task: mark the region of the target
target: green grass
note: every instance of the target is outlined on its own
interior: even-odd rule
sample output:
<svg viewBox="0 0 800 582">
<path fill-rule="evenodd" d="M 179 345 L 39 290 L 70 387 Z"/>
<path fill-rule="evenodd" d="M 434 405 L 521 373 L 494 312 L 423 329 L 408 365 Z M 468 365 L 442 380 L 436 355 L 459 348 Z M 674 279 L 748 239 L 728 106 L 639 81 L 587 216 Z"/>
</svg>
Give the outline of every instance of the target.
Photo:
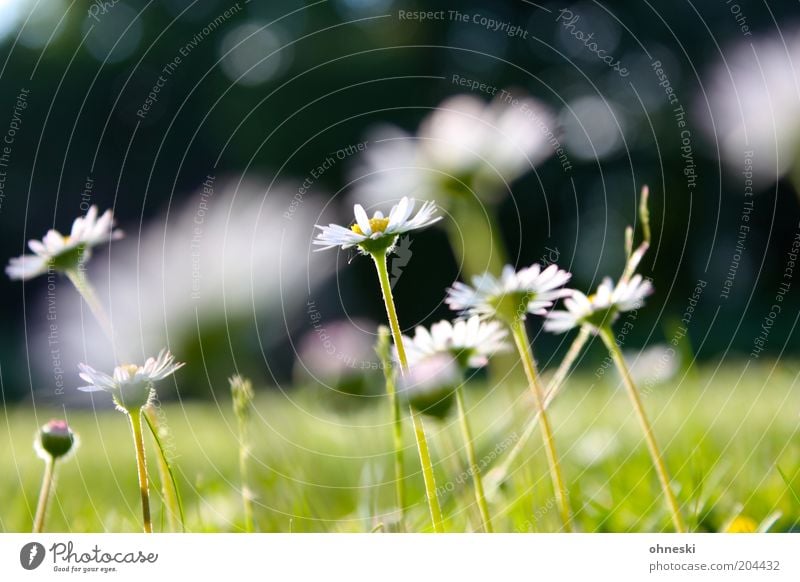
<svg viewBox="0 0 800 582">
<path fill-rule="evenodd" d="M 741 364 L 706 367 L 690 380 L 657 387 L 644 397 L 686 518 L 692 531 L 717 531 L 739 514 L 759 523 L 780 511 L 780 517 L 770 531 L 797 529 L 800 522 L 800 387 L 794 365 L 765 363 L 747 368 Z M 287 532 L 360 532 L 391 528 L 394 494 L 389 410 L 384 401 L 346 413 L 332 406 L 317 390 L 308 388 L 288 393 L 259 389 L 251 425 L 253 452 L 250 480 L 258 496 L 255 509 L 257 530 Z M 592 375 L 574 376 L 550 410 L 576 525 L 582 531 L 669 531 L 670 524 L 648 456 L 624 392 L 608 383 L 598 383 Z M 130 427 L 120 412 L 97 412 L 71 411 L 68 420 L 82 440 L 76 454 L 60 466 L 46 525 L 48 531 L 140 531 L 140 511 Z M 187 531 L 242 531 L 244 517 L 238 490 L 237 430 L 228 399 L 218 403 L 172 404 L 164 407 L 173 436 L 166 442 L 172 451 L 184 505 Z M 16 405 L 0 417 L 0 531 L 30 531 L 43 465 L 30 446 L 37 427 L 59 412 Z M 514 467 L 511 477 L 490 502 L 496 531 L 556 531 L 560 526 L 538 431 Z M 480 524 L 470 482 L 462 477 L 467 465 L 455 417 L 443 422 L 426 420 L 448 531 L 474 531 Z M 476 384 L 465 393 L 480 459 L 520 433 L 533 406 L 523 386 L 505 386 L 489 391 Z M 430 524 L 409 421 L 406 425 L 407 486 L 411 505 L 407 519 L 409 531 L 429 531 Z M 155 530 L 166 530 L 166 519 L 156 483 L 152 489 Z M 153 448 L 149 452 L 151 479 L 158 480 Z"/>
</svg>

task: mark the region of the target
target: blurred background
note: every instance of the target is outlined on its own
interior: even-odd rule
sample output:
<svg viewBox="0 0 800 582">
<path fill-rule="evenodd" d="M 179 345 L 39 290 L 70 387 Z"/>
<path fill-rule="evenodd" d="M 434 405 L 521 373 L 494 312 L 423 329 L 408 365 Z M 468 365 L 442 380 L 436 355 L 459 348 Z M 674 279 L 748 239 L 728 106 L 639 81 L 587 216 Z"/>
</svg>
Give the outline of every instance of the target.
<svg viewBox="0 0 800 582">
<path fill-rule="evenodd" d="M 655 13 L 648 3 L 413 2 L 404 0 L 128 1 L 0 0 L 0 236 L 5 262 L 53 227 L 63 232 L 92 204 L 113 209 L 126 238 L 96 252 L 89 273 L 112 317 L 124 355 L 113 353 L 65 280 L 42 277 L 22 284 L 0 277 L 0 360 L 3 398 L 59 404 L 75 401 L 76 362 L 85 360 L 100 368 L 121 357 L 138 361 L 167 344 L 182 361 L 194 362 L 161 397 L 213 397 L 235 369 L 275 388 L 310 382 L 357 394 L 380 393 L 380 384 L 363 379 L 376 362 L 371 347 L 383 310 L 371 262 L 342 252 L 311 253 L 314 223 L 351 222 L 354 201 L 385 210 L 402 195 L 439 200 L 447 219 L 401 244 L 393 266 L 396 299 L 404 328 L 451 316 L 441 300 L 452 281 L 504 263 L 557 262 L 574 273 L 574 287 L 589 291 L 605 275 L 619 276 L 624 258 L 623 228 L 635 222 L 640 187 L 649 183 L 654 244 L 642 267 L 658 291 L 636 320 L 625 347 L 637 349 L 681 339 L 668 367 L 751 354 L 767 317 L 769 332 L 760 359 L 797 355 L 797 341 L 791 342 L 800 303 L 794 287 L 780 297 L 781 314 L 769 317 L 782 283 L 798 284 L 787 270 L 800 223 L 800 83 L 794 61 L 800 54 L 800 12 L 794 3 L 665 3 Z M 566 338 L 541 334 L 534 330 L 544 367 L 567 348 Z M 599 348 L 583 361 L 589 369 L 603 358 Z"/>
</svg>

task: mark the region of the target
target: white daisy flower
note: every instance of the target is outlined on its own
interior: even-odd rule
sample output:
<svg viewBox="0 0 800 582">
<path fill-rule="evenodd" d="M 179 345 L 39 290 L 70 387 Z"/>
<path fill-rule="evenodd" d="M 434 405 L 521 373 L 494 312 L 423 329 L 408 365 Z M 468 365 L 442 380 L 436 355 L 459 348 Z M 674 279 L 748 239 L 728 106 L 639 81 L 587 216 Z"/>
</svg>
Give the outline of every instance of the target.
<svg viewBox="0 0 800 582">
<path fill-rule="evenodd" d="M 544 326 L 546 330 L 555 333 L 562 333 L 585 324 L 597 329 L 603 326 L 611 326 L 620 313 L 637 309 L 643 306 L 645 298 L 653 292 L 652 284 L 637 274 L 629 280 L 622 279 L 616 286 L 610 278 L 605 278 L 599 286 L 595 294 L 588 297 L 579 291 L 572 291 L 571 296 L 564 300 L 565 311 L 554 311 L 548 314 Z"/>
<path fill-rule="evenodd" d="M 473 287 L 457 281 L 449 290 L 445 302 L 453 309 L 480 316 L 497 316 L 507 321 L 515 321 L 524 318 L 526 313 L 544 315 L 555 300 L 567 296 L 571 291 L 561 288 L 571 279 L 571 274 L 559 268 L 555 263 L 544 269 L 538 263 L 516 272 L 510 264 L 504 267 L 501 276 L 497 278 L 487 273 L 473 279 Z"/>
<path fill-rule="evenodd" d="M 122 231 L 114 229 L 114 221 L 112 211 L 108 210 L 99 217 L 97 206 L 92 206 L 84 217 L 77 218 L 73 223 L 70 234 L 66 236 L 55 230 L 50 229 L 42 240 L 30 240 L 28 246 L 35 254 L 22 256 L 11 259 L 5 270 L 10 279 L 28 280 L 46 272 L 50 266 L 60 271 L 76 268 L 90 258 L 91 248 L 122 237 Z"/>
<path fill-rule="evenodd" d="M 436 354 L 447 354 L 454 358 L 463 367 L 478 368 L 487 365 L 489 356 L 508 348 L 508 344 L 504 341 L 508 332 L 500 323 L 492 321 L 484 322 L 477 315 L 466 320 L 458 320 L 453 323 L 443 320 L 431 326 L 430 331 L 422 326 L 416 327 L 413 339 L 406 336 L 402 337 L 410 366 Z"/>
<path fill-rule="evenodd" d="M 463 382 L 463 373 L 460 365 L 453 356 L 440 352 L 421 359 L 411 365 L 406 373 L 398 377 L 398 392 L 416 410 L 427 415 L 441 419 L 446 417 L 453 406 L 455 390 L 458 385 Z"/>
<path fill-rule="evenodd" d="M 441 220 L 441 216 L 434 216 L 437 211 L 435 203 L 429 201 L 424 203 L 417 213 L 411 217 L 415 204 L 414 200 L 404 197 L 392 208 L 387 218 L 378 210 L 370 219 L 361 204 L 354 205 L 355 223 L 348 228 L 334 224 L 327 226 L 314 225 L 321 230 L 313 244 L 323 247 L 316 250 L 324 250 L 340 246 L 343 250 L 356 246 L 365 254 L 380 251 L 387 251 L 393 247 L 399 235 L 414 230 L 421 229 Z"/>
<path fill-rule="evenodd" d="M 704 75 L 702 91 L 697 94 L 695 112 L 706 112 L 697 118 L 709 143 L 718 148 L 725 163 L 738 176 L 745 170 L 758 188 L 766 187 L 796 168 L 800 147 L 800 90 L 798 86 L 797 62 L 800 57 L 800 30 L 788 27 L 782 35 L 771 34 L 750 38 L 724 49 L 723 57 Z"/>
<path fill-rule="evenodd" d="M 377 203 L 409 193 L 425 192 L 427 196 L 437 196 L 443 204 L 449 195 L 470 188 L 484 199 L 493 199 L 508 191 L 507 185 L 539 164 L 555 152 L 557 128 L 554 115 L 542 102 L 525 95 L 515 93 L 516 100 L 513 104 L 499 96 L 489 103 L 473 95 L 456 95 L 445 100 L 421 121 L 416 137 L 394 126 L 379 126 L 368 135 L 370 146 L 359 159 L 351 175 L 355 183 L 354 195 L 360 200 Z"/>
<path fill-rule="evenodd" d="M 112 377 L 83 363 L 79 364 L 80 378 L 89 383 L 77 389 L 86 392 L 92 392 L 103 391 L 111 393 L 119 409 L 124 411 L 141 408 L 150 402 L 154 395 L 154 382 L 161 380 L 169 376 L 182 367 L 184 363 L 174 362 L 174 356 L 167 350 L 162 350 L 156 358 L 149 357 L 142 367 L 134 364 L 126 364 L 115 367 Z"/>
</svg>

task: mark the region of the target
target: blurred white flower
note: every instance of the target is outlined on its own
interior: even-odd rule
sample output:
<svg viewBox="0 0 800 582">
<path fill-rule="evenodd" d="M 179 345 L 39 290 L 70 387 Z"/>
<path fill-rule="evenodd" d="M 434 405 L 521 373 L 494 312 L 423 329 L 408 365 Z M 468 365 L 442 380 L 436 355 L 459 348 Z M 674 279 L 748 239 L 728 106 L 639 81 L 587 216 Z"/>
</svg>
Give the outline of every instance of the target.
<svg viewBox="0 0 800 582">
<path fill-rule="evenodd" d="M 116 366 L 111 376 L 99 371 L 84 363 L 79 364 L 80 376 L 88 385 L 78 387 L 79 391 L 90 392 L 104 391 L 111 394 L 120 411 L 127 411 L 132 408 L 140 408 L 149 403 L 154 396 L 154 382 L 161 380 L 169 376 L 182 367 L 184 363 L 175 362 L 174 357 L 168 350 L 162 350 L 156 358 L 151 357 L 147 359 L 143 365 L 127 364 Z"/>
<path fill-rule="evenodd" d="M 576 97 L 564 107 L 559 115 L 559 125 L 563 130 L 563 142 L 573 155 L 584 160 L 595 160 L 607 158 L 617 153 L 624 144 L 626 125 L 626 111 L 607 98 L 592 95 Z"/>
<path fill-rule="evenodd" d="M 444 101 L 421 122 L 416 137 L 392 126 L 379 127 L 370 134 L 367 148 L 351 175 L 354 185 L 353 193 L 356 198 L 373 204 L 411 194 L 425 198 L 435 197 L 443 204 L 447 194 L 472 187 L 480 197 L 491 197 L 506 190 L 506 185 L 531 169 L 553 153 L 551 143 L 555 129 L 554 117 L 542 103 L 530 97 L 518 96 L 514 105 L 499 96 L 488 104 L 472 95 L 457 95 Z"/>
<path fill-rule="evenodd" d="M 357 245 L 363 254 L 369 254 L 375 251 L 390 251 L 394 246 L 400 234 L 424 228 L 440 220 L 441 216 L 434 216 L 437 211 L 435 203 L 428 201 L 423 204 L 415 216 L 411 217 L 415 204 L 414 200 L 404 197 L 392 208 L 387 218 L 381 211 L 376 211 L 371 219 L 360 204 L 354 205 L 355 223 L 348 228 L 335 224 L 324 226 L 316 225 L 321 231 L 312 243 L 321 246 L 320 251 L 340 246 L 343 250 Z"/>
<path fill-rule="evenodd" d="M 588 296 L 579 291 L 570 291 L 570 295 L 563 301 L 567 311 L 559 310 L 548 313 L 544 325 L 545 330 L 555 333 L 562 333 L 574 328 L 585 324 L 595 328 L 612 325 L 620 312 L 625 312 L 640 308 L 644 303 L 644 299 L 653 292 L 652 284 L 637 274 L 629 280 L 622 280 L 615 286 L 612 280 L 608 277 L 604 278 L 594 295 Z"/>
<path fill-rule="evenodd" d="M 509 346 L 504 340 L 507 336 L 507 330 L 496 321 L 484 322 L 477 315 L 465 320 L 458 320 L 453 323 L 443 320 L 432 325 L 430 329 L 420 326 L 416 327 L 413 339 L 406 336 L 402 338 L 406 349 L 409 365 L 413 366 L 424 359 L 437 354 L 445 354 L 451 356 L 463 367 L 479 368 L 487 365 L 489 357 L 501 351 L 507 350 Z"/>
<path fill-rule="evenodd" d="M 362 376 L 367 370 L 378 370 L 373 344 L 375 339 L 373 334 L 364 330 L 375 330 L 376 323 L 366 320 L 348 320 L 344 319 L 325 322 L 318 310 L 308 312 L 313 327 L 298 341 L 294 375 L 298 383 L 306 382 L 310 379 L 326 386 L 340 388 L 340 384 L 356 377 Z"/>
<path fill-rule="evenodd" d="M 674 348 L 664 344 L 657 344 L 639 351 L 625 351 L 623 354 L 630 373 L 636 384 L 646 391 L 651 387 L 671 380 L 678 373 L 680 366 L 680 357 Z"/>
<path fill-rule="evenodd" d="M 463 380 L 463 374 L 460 365 L 453 356 L 445 353 L 438 353 L 421 359 L 410 366 L 406 373 L 399 375 L 397 380 L 399 394 L 405 398 L 413 408 L 423 413 L 439 418 L 444 418 L 450 410 L 454 402 L 454 390 Z"/>
<path fill-rule="evenodd" d="M 738 174 L 745 169 L 745 151 L 753 151 L 751 161 L 754 180 L 763 185 L 768 185 L 786 174 L 797 161 L 800 154 L 800 31 L 778 37 L 774 34 L 755 40 L 748 39 L 725 53 L 725 60 L 717 63 L 707 75 L 703 93 L 697 96 L 694 111 L 703 111 L 701 120 L 708 140 L 719 146 L 723 160 Z"/>
<path fill-rule="evenodd" d="M 595 466 L 614 456 L 619 451 L 621 443 L 617 433 L 608 429 L 600 428 L 595 428 L 587 431 L 579 438 L 575 445 L 575 454 L 576 458 L 581 465 L 589 467 Z"/>
<path fill-rule="evenodd" d="M 6 269 L 7 275 L 12 279 L 27 280 L 45 273 L 50 266 L 59 271 L 75 269 L 91 257 L 91 248 L 122 237 L 123 233 L 119 230 L 115 230 L 112 210 L 107 210 L 99 219 L 97 206 L 91 206 L 86 215 L 74 220 L 70 233 L 66 236 L 53 229 L 49 230 L 42 240 L 30 240 L 27 245 L 35 254 L 12 258 Z"/>
<path fill-rule="evenodd" d="M 111 368 L 118 362 L 155 353 L 164 345 L 185 354 L 187 344 L 194 346 L 210 333 L 227 333 L 260 330 L 258 349 L 267 350 L 284 340 L 286 321 L 296 321 L 294 314 L 305 307 L 308 297 L 332 271 L 334 264 L 311 252 L 312 228 L 323 206 L 317 198 L 307 195 L 297 205 L 294 191 L 283 185 L 267 187 L 266 182 L 222 183 L 206 186 L 140 227 L 138 236 L 131 236 L 110 248 L 110 256 L 91 263 L 87 274 L 108 311 L 116 339 L 116 351 L 90 314 L 82 312 L 79 296 L 69 287 L 58 286 L 54 297 L 43 297 L 31 314 L 37 325 L 32 342 L 43 355 L 37 362 L 43 377 L 52 377 L 58 372 L 49 353 L 57 349 L 59 370 L 68 370 L 89 359 L 99 369 Z M 212 351 L 204 354 L 211 362 L 228 356 Z"/>
<path fill-rule="evenodd" d="M 496 316 L 508 321 L 524 318 L 526 313 L 544 315 L 553 302 L 572 292 L 562 287 L 571 279 L 571 274 L 552 264 L 543 270 L 538 263 L 516 272 L 510 264 L 505 266 L 499 279 L 488 273 L 473 278 L 473 287 L 457 281 L 449 290 L 445 301 L 452 309 L 484 317 L 489 316 Z"/>
</svg>

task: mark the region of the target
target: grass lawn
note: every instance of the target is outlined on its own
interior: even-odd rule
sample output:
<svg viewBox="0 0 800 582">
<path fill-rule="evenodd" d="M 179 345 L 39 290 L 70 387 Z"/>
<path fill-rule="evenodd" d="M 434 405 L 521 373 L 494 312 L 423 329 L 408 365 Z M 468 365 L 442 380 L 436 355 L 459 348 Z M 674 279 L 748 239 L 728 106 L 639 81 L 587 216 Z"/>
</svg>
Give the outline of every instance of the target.
<svg viewBox="0 0 800 582">
<path fill-rule="evenodd" d="M 738 526 L 745 528 L 776 519 L 769 531 L 800 529 L 800 383 L 794 363 L 740 363 L 707 366 L 681 380 L 655 387 L 643 397 L 690 528 L 695 531 L 719 531 L 739 515 Z M 316 388 L 305 388 L 286 393 L 260 388 L 251 422 L 251 485 L 256 495 L 256 522 L 258 531 L 301 532 L 359 532 L 392 528 L 394 511 L 393 462 L 389 411 L 384 399 L 348 412 L 331 406 Z M 671 527 L 639 428 L 623 389 L 589 375 L 575 374 L 552 406 L 551 414 L 577 528 L 583 531 L 669 531 Z M 67 418 L 82 440 L 75 456 L 60 464 L 46 524 L 47 531 L 140 531 L 139 494 L 129 425 L 121 412 L 73 410 Z M 238 440 L 226 385 L 222 385 L 219 403 L 172 403 L 163 407 L 172 432 L 167 445 L 173 456 L 189 531 L 240 531 L 243 525 L 238 473 Z M 61 411 L 18 405 L 6 409 L 0 419 L 0 531 L 30 531 L 43 465 L 31 448 L 36 428 Z M 507 482 L 491 497 L 491 512 L 496 531 L 557 531 L 560 525 L 538 430 L 516 463 Z M 478 452 L 489 470 L 520 436 L 533 405 L 524 386 L 500 386 L 490 391 L 477 382 L 465 393 Z M 448 531 L 472 531 L 481 528 L 455 415 L 444 422 L 426 419 Z M 410 425 L 407 421 L 405 458 L 409 499 L 407 530 L 426 531 L 431 528 Z M 166 530 L 153 448 L 149 452 L 155 530 Z"/>
</svg>

